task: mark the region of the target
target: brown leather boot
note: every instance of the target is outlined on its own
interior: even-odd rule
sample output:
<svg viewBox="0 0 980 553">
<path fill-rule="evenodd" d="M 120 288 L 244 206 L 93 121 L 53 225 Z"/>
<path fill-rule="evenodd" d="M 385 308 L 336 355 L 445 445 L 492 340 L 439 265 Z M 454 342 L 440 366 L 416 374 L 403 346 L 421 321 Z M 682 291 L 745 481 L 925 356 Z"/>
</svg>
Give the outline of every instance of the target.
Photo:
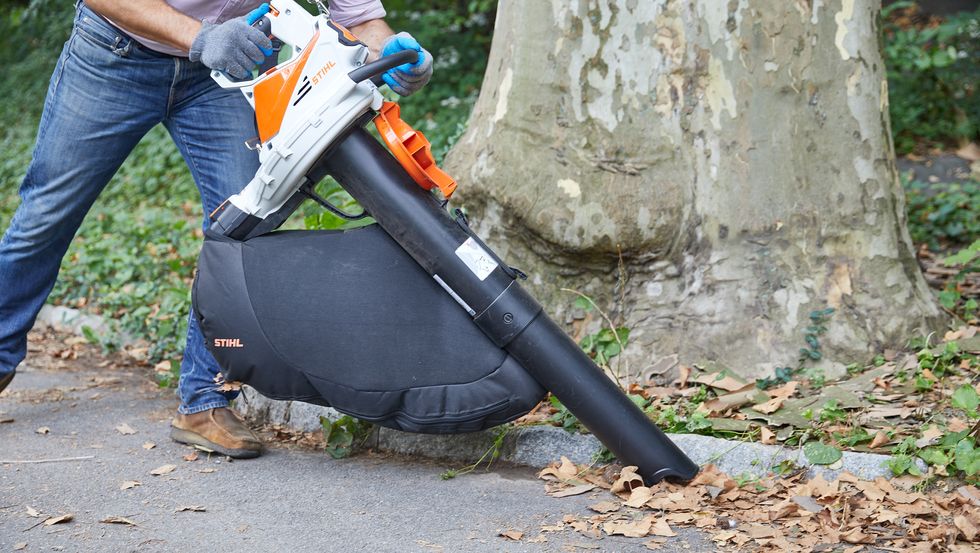
<svg viewBox="0 0 980 553">
<path fill-rule="evenodd" d="M 0 392 L 1 394 L 8 385 L 9 385 L 13 378 L 15 373 L 13 372 L 8 373 L 8 374 L 0 376 Z"/>
<path fill-rule="evenodd" d="M 234 458 L 253 458 L 262 454 L 263 446 L 261 441 L 234 412 L 227 408 L 217 408 L 189 415 L 178 414 L 171 424 L 171 437 L 174 441 L 194 446 L 205 451 L 219 453 Z"/>
</svg>

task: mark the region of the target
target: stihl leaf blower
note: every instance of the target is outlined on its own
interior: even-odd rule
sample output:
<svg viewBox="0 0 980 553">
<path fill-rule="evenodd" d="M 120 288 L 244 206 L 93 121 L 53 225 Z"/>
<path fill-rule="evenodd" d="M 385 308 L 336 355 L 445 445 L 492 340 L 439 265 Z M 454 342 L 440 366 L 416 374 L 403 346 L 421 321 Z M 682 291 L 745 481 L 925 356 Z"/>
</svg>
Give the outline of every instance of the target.
<svg viewBox="0 0 980 553">
<path fill-rule="evenodd" d="M 417 60 L 417 52 L 401 52 L 367 63 L 368 47 L 325 15 L 312 16 L 292 0 L 272 0 L 271 11 L 254 25 L 292 49 L 291 57 L 248 81 L 237 83 L 217 71 L 212 76 L 223 87 L 240 89 L 255 110 L 259 137 L 251 146 L 259 150 L 261 166 L 253 180 L 212 214 L 193 290 L 194 305 L 202 330 L 226 380 L 248 383 L 267 397 L 325 405 L 379 425 L 414 432 L 444 433 L 471 432 L 510 421 L 532 410 L 548 389 L 625 464 L 636 465 L 649 484 L 665 478 L 688 480 L 699 470 L 542 310 L 541 306 L 517 283 L 522 274 L 505 263 L 472 232 L 459 209 L 453 215 L 445 208 L 457 184 L 435 165 L 425 137 L 400 120 L 397 104 L 385 102 L 377 87 L 383 72 Z M 343 218 L 372 217 L 377 223 L 348 231 L 275 231 L 308 198 Z M 363 207 L 363 213 L 349 214 L 318 195 L 314 186 L 329 174 Z M 387 148 L 363 128 L 373 120 Z"/>
</svg>

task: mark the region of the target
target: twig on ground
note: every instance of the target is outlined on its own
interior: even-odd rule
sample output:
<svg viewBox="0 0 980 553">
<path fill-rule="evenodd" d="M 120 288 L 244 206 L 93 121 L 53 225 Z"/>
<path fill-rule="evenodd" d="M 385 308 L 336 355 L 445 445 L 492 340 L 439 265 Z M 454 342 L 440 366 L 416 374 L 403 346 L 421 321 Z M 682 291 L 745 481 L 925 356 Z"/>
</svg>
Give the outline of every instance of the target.
<svg viewBox="0 0 980 553">
<path fill-rule="evenodd" d="M 69 457 L 61 458 L 42 459 L 32 460 L 0 460 L 0 464 L 34 464 L 58 462 L 63 462 L 78 461 L 94 459 L 94 456 L 88 456 Z"/>
</svg>

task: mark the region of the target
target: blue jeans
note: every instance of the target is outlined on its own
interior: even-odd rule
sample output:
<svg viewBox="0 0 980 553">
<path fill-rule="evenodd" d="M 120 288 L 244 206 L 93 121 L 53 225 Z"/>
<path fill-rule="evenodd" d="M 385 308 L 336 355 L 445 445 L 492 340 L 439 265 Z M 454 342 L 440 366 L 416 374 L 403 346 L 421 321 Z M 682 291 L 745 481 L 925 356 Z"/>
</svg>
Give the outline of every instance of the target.
<svg viewBox="0 0 980 553">
<path fill-rule="evenodd" d="M 222 89 L 210 78 L 208 68 L 183 58 L 164 55 L 145 48 L 79 3 L 72 33 L 64 47 L 50 81 L 33 156 L 20 189 L 21 202 L 0 243 L 0 376 L 13 371 L 26 355 L 26 337 L 55 282 L 63 256 L 93 202 L 143 136 L 158 123 L 164 124 L 183 156 L 201 193 L 205 228 L 209 223 L 207 215 L 229 196 L 237 192 L 254 176 L 259 164 L 257 154 L 245 148 L 244 141 L 257 135 L 253 111 L 239 91 Z M 214 379 L 220 368 L 206 348 L 197 320 L 191 313 L 178 390 L 181 413 L 189 414 L 227 405 L 235 395 L 216 391 Z"/>
</svg>

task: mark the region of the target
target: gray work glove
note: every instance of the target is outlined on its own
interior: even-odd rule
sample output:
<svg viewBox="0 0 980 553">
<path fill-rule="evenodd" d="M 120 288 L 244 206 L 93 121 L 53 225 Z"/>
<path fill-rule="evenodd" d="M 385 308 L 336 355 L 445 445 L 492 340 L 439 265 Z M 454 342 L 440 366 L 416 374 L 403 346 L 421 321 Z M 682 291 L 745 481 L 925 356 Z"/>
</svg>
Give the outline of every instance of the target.
<svg viewBox="0 0 980 553">
<path fill-rule="evenodd" d="M 251 13 L 249 15 L 229 20 L 219 24 L 204 22 L 201 29 L 192 44 L 189 54 L 189 60 L 196 62 L 200 61 L 209 68 L 221 71 L 238 79 L 245 79 L 249 77 L 253 68 L 264 61 L 266 56 L 272 54 L 272 44 L 270 39 L 260 31 L 250 26 Z"/>
<path fill-rule="evenodd" d="M 413 50 L 419 52 L 418 62 L 411 64 L 404 64 L 396 67 L 384 73 L 382 77 L 392 90 L 402 96 L 407 96 L 421 89 L 431 78 L 433 71 L 433 57 L 429 52 L 420 46 L 416 39 L 406 32 L 401 32 L 388 38 L 383 44 L 381 56 L 390 55 L 405 50 Z"/>
</svg>

